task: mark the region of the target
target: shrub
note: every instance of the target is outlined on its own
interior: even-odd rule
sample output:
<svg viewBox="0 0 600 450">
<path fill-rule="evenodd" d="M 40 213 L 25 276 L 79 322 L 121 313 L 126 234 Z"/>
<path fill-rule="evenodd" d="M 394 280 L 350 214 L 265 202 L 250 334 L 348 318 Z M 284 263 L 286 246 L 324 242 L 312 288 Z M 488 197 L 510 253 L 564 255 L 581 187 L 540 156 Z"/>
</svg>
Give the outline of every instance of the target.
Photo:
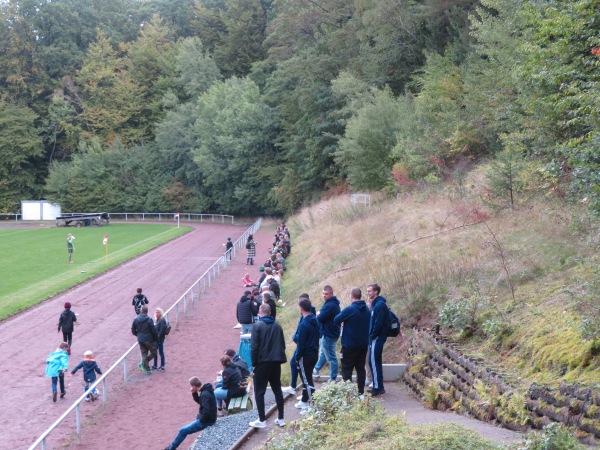
<svg viewBox="0 0 600 450">
<path fill-rule="evenodd" d="M 518 447 L 518 450 L 575 450 L 584 449 L 584 448 L 564 425 L 556 423 L 550 423 L 543 428 L 542 432 L 534 432 L 530 433 L 521 446 Z"/>
</svg>

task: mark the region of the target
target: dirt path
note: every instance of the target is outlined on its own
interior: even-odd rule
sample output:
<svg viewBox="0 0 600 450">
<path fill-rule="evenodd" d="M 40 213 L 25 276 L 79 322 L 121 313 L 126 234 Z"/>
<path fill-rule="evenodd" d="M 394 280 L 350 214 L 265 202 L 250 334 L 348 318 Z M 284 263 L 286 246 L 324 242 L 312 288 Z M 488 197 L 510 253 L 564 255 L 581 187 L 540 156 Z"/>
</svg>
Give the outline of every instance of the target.
<svg viewBox="0 0 600 450">
<path fill-rule="evenodd" d="M 2 388 L 0 403 L 3 412 L 0 422 L 0 449 L 26 448 L 62 414 L 83 391 L 81 372 L 74 378 L 66 377 L 67 397 L 53 404 L 51 397 L 50 381 L 44 374 L 46 357 L 62 341 L 62 334 L 57 333 L 58 318 L 66 301 L 71 302 L 79 324 L 74 333 L 70 369 L 80 361 L 85 350 L 93 350 L 101 368 L 108 369 L 135 341 L 130 330 L 131 322 L 135 315 L 130 302 L 136 287 L 141 286 L 149 299 L 151 307 L 169 307 L 223 252 L 223 244 L 229 235 L 235 241 L 248 227 L 218 224 L 200 224 L 194 226 L 195 230 L 136 259 L 27 311 L 0 323 L 0 384 Z M 221 304 L 210 311 L 204 304 L 191 312 L 170 335 L 165 346 L 167 372 L 148 376 L 135 375 L 125 389 L 117 389 L 122 382 L 122 373 L 109 380 L 109 401 L 105 408 L 100 402 L 83 404 L 84 425 L 89 417 L 99 425 L 84 433 L 83 445 L 77 448 L 146 448 L 162 446 L 165 436 L 171 436 L 181 423 L 192 419 L 194 409 L 189 400 L 186 384 L 190 375 L 197 374 L 204 380 L 215 373 L 223 345 L 236 345 L 235 332 L 231 327 L 235 317 L 234 308 L 241 289 L 220 281 L 210 290 L 222 296 Z M 75 416 L 53 432 L 47 448 L 61 448 L 65 440 L 73 435 Z M 245 253 L 227 271 L 229 276 L 243 272 L 243 266 L 235 267 L 238 261 L 245 262 Z M 106 446 L 107 439 L 118 438 L 118 445 Z M 222 323 L 224 332 L 209 331 Z M 225 301 L 228 307 L 221 309 Z"/>
</svg>

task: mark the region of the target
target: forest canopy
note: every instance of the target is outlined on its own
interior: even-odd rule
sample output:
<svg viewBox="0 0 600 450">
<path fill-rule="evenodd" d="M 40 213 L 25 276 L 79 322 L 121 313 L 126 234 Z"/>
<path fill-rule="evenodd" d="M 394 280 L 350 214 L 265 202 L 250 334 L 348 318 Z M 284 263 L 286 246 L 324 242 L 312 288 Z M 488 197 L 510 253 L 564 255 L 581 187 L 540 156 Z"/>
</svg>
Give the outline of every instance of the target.
<svg viewBox="0 0 600 450">
<path fill-rule="evenodd" d="M 599 126 L 600 1 L 462 0 L 379 1 L 351 0 L 52 0 L 2 0 L 0 10 L 0 212 L 17 212 L 20 200 L 44 198 L 61 204 L 64 210 L 190 211 L 241 214 L 287 213 L 330 192 L 373 190 L 395 193 L 423 183 L 458 182 L 465 168 L 483 159 L 493 159 L 496 175 L 490 184 L 490 196 L 514 206 L 516 192 L 535 190 L 589 204 L 594 211 L 600 211 L 600 143 Z"/>
</svg>

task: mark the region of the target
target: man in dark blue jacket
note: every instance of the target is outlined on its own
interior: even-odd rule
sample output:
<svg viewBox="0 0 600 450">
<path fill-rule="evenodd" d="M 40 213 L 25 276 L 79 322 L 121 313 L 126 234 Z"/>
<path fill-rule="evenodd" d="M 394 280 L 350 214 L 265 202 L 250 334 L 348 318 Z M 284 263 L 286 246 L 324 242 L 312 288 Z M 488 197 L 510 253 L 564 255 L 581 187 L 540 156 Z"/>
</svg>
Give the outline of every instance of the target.
<svg viewBox="0 0 600 450">
<path fill-rule="evenodd" d="M 375 397 L 386 393 L 383 384 L 382 359 L 383 347 L 387 339 L 389 310 L 387 306 L 386 299 L 380 295 L 381 287 L 377 284 L 370 284 L 367 288 L 367 295 L 371 303 L 371 316 L 369 332 L 369 363 L 373 376 L 373 389 L 367 391 Z"/>
<path fill-rule="evenodd" d="M 299 302 L 299 308 L 302 318 L 298 325 L 295 335 L 297 344 L 297 349 L 295 353 L 296 362 L 303 384 L 302 399 L 294 405 L 296 408 L 303 409 L 308 407 L 312 401 L 312 396 L 315 389 L 312 376 L 313 369 L 317 361 L 319 349 L 319 326 L 315 316 L 311 310 L 312 306 L 308 299 L 304 299 Z"/>
<path fill-rule="evenodd" d="M 203 385 L 198 377 L 191 377 L 190 382 L 192 395 L 195 402 L 199 404 L 199 413 L 194 421 L 180 429 L 175 439 L 165 450 L 176 450 L 189 434 L 197 432 L 215 424 L 217 420 L 217 406 L 212 385 L 209 382 Z"/>
<path fill-rule="evenodd" d="M 333 322 L 336 315 L 340 313 L 340 302 L 333 294 L 333 288 L 327 284 L 323 289 L 322 295 L 325 302 L 321 308 L 317 317 L 319 323 L 321 339 L 321 346 L 318 360 L 315 366 L 313 374 L 318 375 L 320 370 L 328 361 L 330 365 L 330 380 L 335 382 L 338 372 L 338 363 L 336 353 L 336 344 L 340 334 L 340 325 Z"/>
<path fill-rule="evenodd" d="M 365 365 L 369 342 L 370 313 L 366 302 L 361 299 L 362 293 L 358 287 L 351 290 L 351 299 L 352 303 L 338 314 L 334 319 L 335 324 L 343 324 L 341 339 L 342 348 L 340 353 L 340 357 L 342 366 L 342 377 L 344 381 L 351 381 L 353 369 L 356 369 L 358 391 L 360 395 L 364 395 L 364 390 L 366 374 Z"/>
</svg>

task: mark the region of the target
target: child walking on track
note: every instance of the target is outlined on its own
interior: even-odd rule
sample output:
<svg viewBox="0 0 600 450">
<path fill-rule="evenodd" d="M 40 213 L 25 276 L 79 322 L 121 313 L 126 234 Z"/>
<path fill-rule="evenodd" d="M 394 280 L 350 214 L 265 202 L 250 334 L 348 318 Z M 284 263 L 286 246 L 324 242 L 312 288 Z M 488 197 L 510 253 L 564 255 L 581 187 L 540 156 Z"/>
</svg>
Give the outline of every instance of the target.
<svg viewBox="0 0 600 450">
<path fill-rule="evenodd" d="M 84 391 L 88 391 L 89 387 L 96 381 L 96 374 L 102 374 L 102 373 L 94 358 L 93 352 L 89 350 L 84 353 L 84 360 L 77 365 L 71 372 L 72 377 L 79 369 L 83 368 L 84 386 Z M 88 395 L 84 401 L 93 401 L 98 398 L 99 394 L 95 387 Z"/>
<path fill-rule="evenodd" d="M 63 341 L 55 351 L 50 354 L 46 361 L 47 366 L 45 372 L 46 376 L 52 379 L 52 396 L 53 402 L 57 402 L 57 381 L 59 381 L 61 394 L 59 398 L 63 399 L 66 393 L 64 385 L 64 373 L 68 368 L 69 355 L 68 353 L 69 347 L 67 343 Z"/>
</svg>

